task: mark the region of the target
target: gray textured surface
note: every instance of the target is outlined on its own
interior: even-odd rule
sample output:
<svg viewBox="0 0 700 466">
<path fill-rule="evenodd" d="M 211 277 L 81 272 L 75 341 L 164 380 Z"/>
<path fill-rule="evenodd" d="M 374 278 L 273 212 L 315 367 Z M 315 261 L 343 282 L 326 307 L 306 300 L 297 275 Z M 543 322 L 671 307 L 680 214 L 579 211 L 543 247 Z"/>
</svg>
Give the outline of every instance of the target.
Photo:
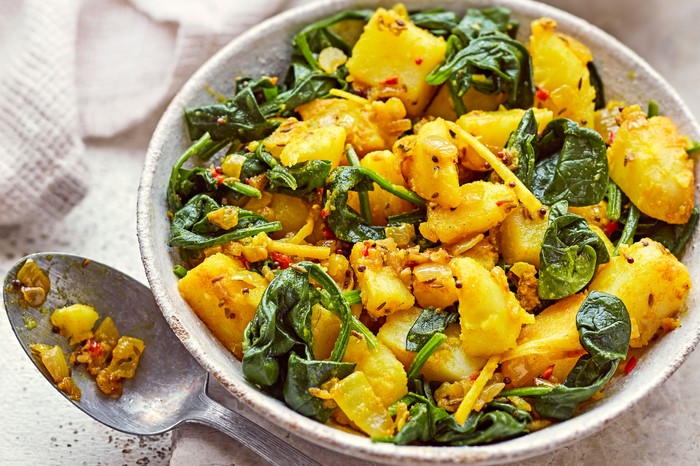
<svg viewBox="0 0 700 466">
<path fill-rule="evenodd" d="M 141 439 L 109 430 L 76 410 L 48 385 L 25 357 L 16 343 L 5 318 L 0 318 L 0 348 L 6 368 L 0 381 L 0 464 L 167 464 L 171 456 L 170 435 Z M 144 278 L 135 237 L 135 215 L 136 189 L 146 147 L 155 123 L 152 119 L 139 129 L 107 140 L 88 141 L 88 160 L 91 172 L 90 191 L 85 200 L 63 221 L 52 225 L 34 225 L 26 228 L 0 231 L 0 276 L 18 258 L 30 252 L 48 250 L 77 252 L 112 265 L 139 278 Z M 698 417 L 700 374 L 700 352 L 695 352 L 681 368 L 659 389 L 599 433 L 578 443 L 520 464 L 698 464 Z M 693 0 L 645 0 L 590 1 L 552 0 L 552 4 L 591 20 L 613 34 L 656 67 L 678 90 L 695 115 L 700 115 L 700 87 L 696 83 L 700 72 L 700 30 L 695 23 L 700 11 L 700 2 Z M 198 426 L 186 426 L 175 431 L 171 465 L 262 464 L 233 441 L 214 431 Z M 342 463 L 353 466 L 362 462 L 338 457 L 329 457 L 328 465 Z M 311 451 L 322 451 L 311 445 Z"/>
</svg>

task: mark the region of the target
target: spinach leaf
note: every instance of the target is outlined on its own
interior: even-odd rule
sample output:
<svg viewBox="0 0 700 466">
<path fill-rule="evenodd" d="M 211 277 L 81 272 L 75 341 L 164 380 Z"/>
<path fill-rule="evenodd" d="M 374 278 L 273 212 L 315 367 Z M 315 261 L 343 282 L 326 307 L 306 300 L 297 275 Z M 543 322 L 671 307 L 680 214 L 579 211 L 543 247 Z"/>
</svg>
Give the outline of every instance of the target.
<svg viewBox="0 0 700 466">
<path fill-rule="evenodd" d="M 426 221 L 427 211 L 425 208 L 418 209 L 399 214 L 391 215 L 387 217 L 387 226 L 399 226 L 402 224 L 418 224 Z"/>
<path fill-rule="evenodd" d="M 557 385 L 547 393 L 533 396 L 535 409 L 542 416 L 562 420 L 569 419 L 574 413 L 579 403 L 588 399 L 604 387 L 614 374 L 620 361 L 626 358 L 631 332 L 631 325 L 628 312 L 623 302 L 615 296 L 597 291 L 591 291 L 584 301 L 577 314 L 576 323 L 579 331 L 581 344 L 588 354 L 581 357 L 563 383 Z"/>
<path fill-rule="evenodd" d="M 288 268 L 279 273 L 267 287 L 252 319 L 246 328 L 244 334 L 242 367 L 244 376 L 252 383 L 263 387 L 276 385 L 280 376 L 280 364 L 288 359 L 288 354 L 295 346 L 301 349 L 308 359 L 313 359 L 313 340 L 311 332 L 311 307 L 320 300 L 318 293 L 312 293 L 307 273 L 303 273 L 293 268 Z"/>
<path fill-rule="evenodd" d="M 602 239 L 588 227 L 586 220 L 581 216 L 568 212 L 568 206 L 566 201 L 561 201 L 553 205 L 549 213 L 548 227 L 545 233 L 540 253 L 540 267 L 538 285 L 538 296 L 542 299 L 560 299 L 573 294 L 581 290 L 590 282 L 598 265 L 609 261 L 609 254 Z"/>
<path fill-rule="evenodd" d="M 599 110 L 606 107 L 606 101 L 603 81 L 593 60 L 587 63 L 587 67 L 589 71 L 589 76 L 590 82 L 594 89 L 596 93 L 594 102 L 595 110 Z"/>
<path fill-rule="evenodd" d="M 352 190 L 357 192 L 364 191 L 370 191 L 374 189 L 373 182 L 383 189 L 403 199 L 420 206 L 425 206 L 425 201 L 413 192 L 399 185 L 394 184 L 375 172 L 364 167 L 344 166 L 335 169 L 329 176 L 324 194 L 324 211 L 327 215 L 327 223 L 337 238 L 347 242 L 355 243 L 370 239 L 376 240 L 385 238 L 384 227 L 374 226 L 369 225 L 355 210 L 348 206 L 348 192 Z"/>
<path fill-rule="evenodd" d="M 376 337 L 353 316 L 341 290 L 331 277 L 316 263 L 301 262 L 292 267 L 283 270 L 270 282 L 257 308 L 254 316 L 244 332 L 242 368 L 244 375 L 250 382 L 263 387 L 286 386 L 285 391 L 294 397 L 299 406 L 309 404 L 300 397 L 302 379 L 313 380 L 321 374 L 332 372 L 331 366 L 313 365 L 314 357 L 311 323 L 311 308 L 319 302 L 341 319 L 341 329 L 329 359 L 336 363 L 342 360 L 352 331 L 360 333 L 372 348 L 376 343 Z M 292 352 L 309 363 L 303 363 L 289 358 Z M 346 366 L 336 365 L 337 374 L 344 373 Z M 295 361 L 294 372 L 290 372 L 288 365 L 289 360 Z M 321 286 L 320 290 L 311 284 L 312 279 Z M 298 380 L 285 380 L 297 376 L 303 378 Z"/>
<path fill-rule="evenodd" d="M 519 21 L 510 18 L 510 9 L 499 7 L 494 8 L 474 9 L 468 9 L 464 17 L 452 31 L 451 35 L 448 39 L 448 46 L 446 54 L 448 58 L 452 57 L 460 50 L 466 47 L 474 39 L 481 36 L 502 33 L 515 40 L 519 26 Z"/>
<path fill-rule="evenodd" d="M 286 172 L 293 182 L 289 182 L 287 177 L 284 181 L 277 181 L 272 173 L 274 169 L 268 173 L 270 183 L 268 187 L 269 191 L 307 199 L 315 197 L 317 189 L 324 186 L 326 179 L 329 175 L 332 165 L 330 161 L 324 160 L 312 160 L 300 163 L 286 169 Z"/>
<path fill-rule="evenodd" d="M 251 88 L 246 86 L 231 99 L 223 103 L 202 106 L 185 110 L 185 117 L 191 139 L 195 139 L 208 132 L 214 140 L 223 140 L 247 142 L 264 138 L 272 132 L 280 123 L 273 120 L 268 120 L 269 115 L 265 115 L 262 111 Z"/>
<path fill-rule="evenodd" d="M 492 443 L 527 433 L 526 425 L 532 421 L 532 417 L 526 412 L 518 409 L 509 404 L 501 402 L 492 402 L 488 404 L 479 412 L 471 412 L 463 426 L 458 424 L 454 417 L 445 410 L 436 406 L 430 398 L 414 393 L 410 393 L 399 401 L 410 405 L 408 422 L 395 436 L 372 440 L 394 443 L 398 445 L 405 445 L 419 443 L 434 445 L 472 445 Z"/>
<path fill-rule="evenodd" d="M 446 329 L 449 325 L 458 321 L 460 315 L 454 309 L 451 311 L 447 309 L 439 312 L 433 307 L 426 307 L 422 312 L 409 331 L 406 338 L 406 348 L 408 351 L 419 352 L 435 333 L 444 333 Z"/>
<path fill-rule="evenodd" d="M 197 194 L 188 201 L 186 205 L 174 214 L 170 230 L 171 236 L 169 245 L 191 250 L 196 250 L 238 240 L 264 232 L 271 232 L 280 230 L 282 226 L 280 222 L 268 222 L 262 215 L 233 206 L 221 206 L 207 194 Z M 207 214 L 220 209 L 237 210 L 238 224 L 233 228 L 226 230 L 208 221 Z"/>
<path fill-rule="evenodd" d="M 458 26 L 458 17 L 454 12 L 441 9 L 433 9 L 421 11 L 411 12 L 409 16 L 411 21 L 418 27 L 428 30 L 434 35 L 446 38 L 452 33 L 452 30 Z"/>
<path fill-rule="evenodd" d="M 633 243 L 635 234 L 638 224 L 640 212 L 636 206 L 630 202 L 630 206 L 628 210 L 628 214 L 626 219 L 624 228 L 618 241 L 613 251 L 613 255 L 619 255 L 619 247 L 623 244 L 629 245 Z"/>
<path fill-rule="evenodd" d="M 532 184 L 536 158 L 533 143 L 537 138 L 538 132 L 538 126 L 532 109 L 528 109 L 524 115 L 515 131 L 510 135 L 505 147 L 506 151 L 510 153 L 516 165 L 514 173 L 523 183 L 526 187 L 530 188 Z"/>
<path fill-rule="evenodd" d="M 323 423 L 327 421 L 333 411 L 324 404 L 324 400 L 312 395 L 309 391 L 309 387 L 318 387 L 332 378 L 343 379 L 354 371 L 356 364 L 344 362 L 311 360 L 304 359 L 292 352 L 289 357 L 287 365 L 287 373 L 284 383 L 283 393 L 285 402 L 294 410 L 306 416 Z"/>
<path fill-rule="evenodd" d="M 669 224 L 660 220 L 654 219 L 643 214 L 640 214 L 635 234 L 635 241 L 647 237 L 662 244 L 672 253 L 677 256 L 680 256 L 696 228 L 700 214 L 697 207 L 695 207 L 690 217 L 689 221 L 684 224 Z"/>
<path fill-rule="evenodd" d="M 534 170 L 531 188 L 536 197 L 548 206 L 565 199 L 572 206 L 586 206 L 596 204 L 602 200 L 606 193 L 608 185 L 609 171 L 606 153 L 606 144 L 598 133 L 590 129 L 583 127 L 568 119 L 560 118 L 550 121 L 540 139 L 534 142 L 537 159 Z"/>
</svg>

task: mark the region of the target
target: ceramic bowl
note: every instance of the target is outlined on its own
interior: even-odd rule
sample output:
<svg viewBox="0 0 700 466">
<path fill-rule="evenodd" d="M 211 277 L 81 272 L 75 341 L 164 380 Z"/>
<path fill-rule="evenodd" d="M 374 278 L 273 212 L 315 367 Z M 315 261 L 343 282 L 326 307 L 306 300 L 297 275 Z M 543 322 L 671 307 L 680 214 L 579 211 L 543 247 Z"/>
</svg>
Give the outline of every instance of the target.
<svg viewBox="0 0 700 466">
<path fill-rule="evenodd" d="M 599 430 L 665 381 L 680 365 L 697 344 L 700 328 L 700 312 L 696 312 L 700 268 L 696 237 L 686 251 L 684 259 L 695 284 L 688 301 L 689 313 L 682 319 L 683 325 L 655 343 L 628 376 L 615 378 L 606 390 L 604 398 L 588 406 L 586 411 L 572 419 L 522 437 L 496 444 L 471 447 L 398 446 L 381 443 L 333 429 L 298 414 L 249 384 L 243 378 L 240 362 L 218 342 L 178 294 L 176 277 L 172 270 L 178 254 L 167 245 L 169 225 L 165 194 L 171 168 L 178 157 L 189 145 L 182 115 L 182 108 L 213 102 L 206 85 L 221 93 L 230 94 L 233 77 L 240 75 L 281 75 L 288 64 L 291 37 L 306 24 L 346 8 L 357 7 L 390 7 L 397 2 L 380 0 L 331 0 L 293 9 L 260 24 L 231 42 L 208 61 L 182 88 L 163 115 L 150 143 L 140 186 L 138 209 L 138 233 L 142 256 L 150 286 L 165 317 L 177 335 L 196 359 L 245 405 L 287 430 L 333 450 L 369 460 L 399 464 L 434 464 L 501 463 L 544 453 L 581 439 Z M 700 140 L 700 128 L 676 93 L 665 80 L 646 63 L 614 38 L 582 20 L 552 7 L 531 1 L 511 0 L 403 0 L 409 10 L 442 7 L 462 14 L 468 7 L 506 6 L 521 23 L 520 39 L 527 41 L 530 21 L 543 15 L 557 19 L 559 30 L 585 43 L 591 50 L 605 82 L 607 98 L 644 105 L 653 98 L 663 111 L 674 120 L 682 132 L 696 140 Z"/>
</svg>

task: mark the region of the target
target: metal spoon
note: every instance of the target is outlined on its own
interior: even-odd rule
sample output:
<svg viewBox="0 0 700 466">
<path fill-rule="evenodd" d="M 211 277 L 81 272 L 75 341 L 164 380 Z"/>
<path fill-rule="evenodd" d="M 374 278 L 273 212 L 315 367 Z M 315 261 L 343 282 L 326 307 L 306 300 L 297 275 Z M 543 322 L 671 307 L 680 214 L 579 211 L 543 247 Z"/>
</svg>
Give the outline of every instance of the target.
<svg viewBox="0 0 700 466">
<path fill-rule="evenodd" d="M 166 432 L 185 422 L 193 422 L 211 426 L 236 439 L 274 465 L 319 465 L 315 461 L 240 414 L 230 410 L 211 399 L 207 394 L 208 374 L 189 353 L 172 331 L 160 311 L 147 287 L 134 279 L 108 266 L 73 255 L 58 253 L 36 253 L 21 259 L 8 273 L 4 281 L 3 291 L 5 308 L 12 327 L 20 343 L 29 357 L 55 388 L 49 374 L 31 353 L 29 345 L 39 343 L 61 346 L 67 356 L 72 350 L 66 338 L 53 332 L 49 314 L 55 309 L 78 303 L 93 306 L 101 318 L 111 316 L 121 334 L 140 338 L 145 342 L 145 348 L 135 378 L 125 381 L 123 395 L 115 400 L 102 394 L 91 376 L 82 369 L 73 370 L 73 379 L 82 391 L 81 401 L 72 404 L 103 424 L 128 434 L 153 435 Z M 51 287 L 45 303 L 38 309 L 19 304 L 21 295 L 13 285 L 18 271 L 27 259 L 31 259 L 50 277 Z M 36 328 L 27 324 L 36 320 Z"/>
</svg>

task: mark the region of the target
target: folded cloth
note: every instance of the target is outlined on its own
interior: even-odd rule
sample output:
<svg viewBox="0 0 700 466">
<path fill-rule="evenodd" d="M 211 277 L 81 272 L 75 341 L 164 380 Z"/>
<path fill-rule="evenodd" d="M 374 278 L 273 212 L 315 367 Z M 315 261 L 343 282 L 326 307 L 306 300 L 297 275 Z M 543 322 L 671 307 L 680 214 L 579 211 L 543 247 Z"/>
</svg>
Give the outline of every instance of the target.
<svg viewBox="0 0 700 466">
<path fill-rule="evenodd" d="M 258 0 L 249 2 L 236 0 L 129 0 L 0 0 L 0 98 L 0 226 L 46 221 L 61 218 L 86 194 L 88 175 L 83 158 L 83 137 L 111 137 L 144 121 L 164 105 L 191 74 L 216 51 L 239 34 L 282 9 L 305 0 Z"/>
</svg>

